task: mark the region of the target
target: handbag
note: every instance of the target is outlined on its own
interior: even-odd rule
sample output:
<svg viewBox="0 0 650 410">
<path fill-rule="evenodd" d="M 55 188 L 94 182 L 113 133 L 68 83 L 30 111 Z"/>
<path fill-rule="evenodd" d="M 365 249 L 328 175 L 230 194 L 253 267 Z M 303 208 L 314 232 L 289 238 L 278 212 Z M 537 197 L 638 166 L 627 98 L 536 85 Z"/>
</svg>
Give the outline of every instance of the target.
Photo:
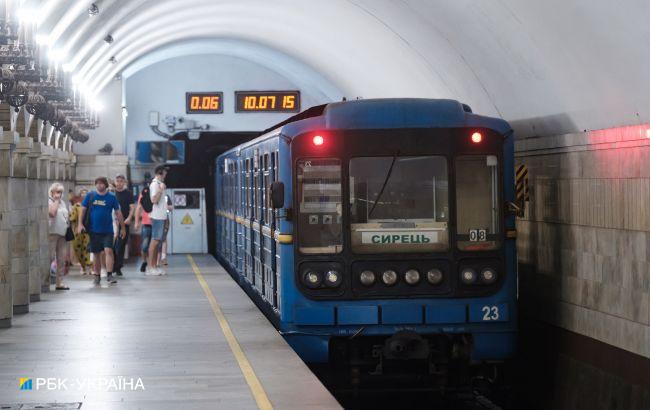
<svg viewBox="0 0 650 410">
<path fill-rule="evenodd" d="M 68 226 L 66 230 L 65 236 L 65 240 L 68 242 L 72 241 L 75 238 L 73 230 L 71 226 Z"/>
</svg>

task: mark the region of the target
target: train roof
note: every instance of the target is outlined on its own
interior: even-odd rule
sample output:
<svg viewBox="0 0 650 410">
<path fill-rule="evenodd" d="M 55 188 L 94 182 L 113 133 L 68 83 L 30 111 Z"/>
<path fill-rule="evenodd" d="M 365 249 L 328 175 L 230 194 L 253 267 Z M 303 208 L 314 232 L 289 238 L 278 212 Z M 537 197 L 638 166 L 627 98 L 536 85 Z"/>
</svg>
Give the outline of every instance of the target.
<svg viewBox="0 0 650 410">
<path fill-rule="evenodd" d="M 512 131 L 506 120 L 474 114 L 468 106 L 455 100 L 445 99 L 399 98 L 387 98 L 385 99 L 369 99 L 337 102 L 312 107 L 262 132 L 260 137 L 242 145 L 246 146 L 254 144 L 271 136 L 280 133 L 290 139 L 305 132 L 321 130 L 380 129 L 415 128 L 445 128 L 478 127 L 492 129 L 502 134 Z"/>
</svg>

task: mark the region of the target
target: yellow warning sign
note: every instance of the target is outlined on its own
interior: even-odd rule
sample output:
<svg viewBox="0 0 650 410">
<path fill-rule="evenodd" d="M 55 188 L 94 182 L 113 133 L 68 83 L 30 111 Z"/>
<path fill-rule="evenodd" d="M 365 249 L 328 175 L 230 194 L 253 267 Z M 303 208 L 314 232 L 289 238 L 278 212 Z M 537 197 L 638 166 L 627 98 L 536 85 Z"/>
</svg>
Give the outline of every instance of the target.
<svg viewBox="0 0 650 410">
<path fill-rule="evenodd" d="M 186 214 L 183 218 L 181 222 L 181 224 L 186 225 L 192 225 L 193 223 L 193 221 L 190 215 L 188 214 Z"/>
</svg>

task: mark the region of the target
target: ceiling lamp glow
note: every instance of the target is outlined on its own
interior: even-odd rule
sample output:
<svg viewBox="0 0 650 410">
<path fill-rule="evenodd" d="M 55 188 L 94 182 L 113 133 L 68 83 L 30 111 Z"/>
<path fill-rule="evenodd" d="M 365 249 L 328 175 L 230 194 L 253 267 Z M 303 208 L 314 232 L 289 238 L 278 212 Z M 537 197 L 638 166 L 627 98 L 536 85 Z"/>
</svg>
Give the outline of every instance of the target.
<svg viewBox="0 0 650 410">
<path fill-rule="evenodd" d="M 55 62 L 59 62 L 66 59 L 66 55 L 64 51 L 63 50 L 55 49 L 51 49 L 48 55 L 51 60 Z"/>
<path fill-rule="evenodd" d="M 40 45 L 49 45 L 51 44 L 51 40 L 49 36 L 50 35 L 39 34 L 35 36 L 36 43 Z"/>
<path fill-rule="evenodd" d="M 19 9 L 17 12 L 17 16 L 20 22 L 25 23 L 31 24 L 32 23 L 38 23 L 39 19 L 37 14 L 35 10 L 29 9 Z"/>
</svg>

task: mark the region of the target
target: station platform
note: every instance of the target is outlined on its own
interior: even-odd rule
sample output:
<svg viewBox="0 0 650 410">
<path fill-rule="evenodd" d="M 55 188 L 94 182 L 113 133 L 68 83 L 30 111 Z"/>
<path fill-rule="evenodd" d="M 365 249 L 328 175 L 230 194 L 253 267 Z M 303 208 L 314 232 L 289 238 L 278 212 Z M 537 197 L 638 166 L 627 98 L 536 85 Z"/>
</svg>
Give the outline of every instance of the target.
<svg viewBox="0 0 650 410">
<path fill-rule="evenodd" d="M 128 266 L 117 285 L 108 285 L 103 279 L 100 287 L 92 285 L 92 277 L 80 275 L 75 267 L 66 282 L 72 290 L 43 294 L 41 302 L 33 304 L 28 314 L 15 316 L 13 328 L 0 330 L 0 408 L 17 409 L 42 408 L 121 409 L 275 409 L 337 408 L 341 407 L 222 267 L 210 256 L 170 256 L 167 276 L 145 276 L 133 265 Z"/>
</svg>

